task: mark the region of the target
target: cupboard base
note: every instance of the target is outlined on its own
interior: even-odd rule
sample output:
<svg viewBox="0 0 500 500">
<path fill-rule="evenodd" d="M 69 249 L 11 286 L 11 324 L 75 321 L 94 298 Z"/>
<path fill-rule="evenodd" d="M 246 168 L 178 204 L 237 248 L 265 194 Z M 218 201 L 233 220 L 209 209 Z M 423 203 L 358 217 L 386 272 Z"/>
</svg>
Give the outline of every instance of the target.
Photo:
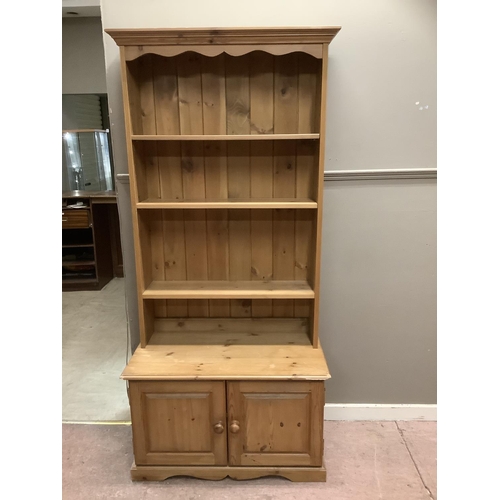
<svg viewBox="0 0 500 500">
<path fill-rule="evenodd" d="M 219 466 L 138 466 L 134 463 L 131 469 L 131 478 L 135 481 L 162 481 L 174 476 L 187 476 L 209 480 L 221 480 L 227 477 L 236 480 L 246 480 L 269 476 L 274 476 L 283 477 L 294 482 L 326 482 L 326 471 L 325 467 L 244 467 Z"/>
</svg>

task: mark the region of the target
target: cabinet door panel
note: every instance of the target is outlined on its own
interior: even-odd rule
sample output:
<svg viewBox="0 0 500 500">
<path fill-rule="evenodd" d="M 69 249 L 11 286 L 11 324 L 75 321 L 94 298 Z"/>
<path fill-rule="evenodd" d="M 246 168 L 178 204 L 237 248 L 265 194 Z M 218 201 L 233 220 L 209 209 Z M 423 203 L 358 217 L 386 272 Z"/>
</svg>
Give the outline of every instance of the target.
<svg viewBox="0 0 500 500">
<path fill-rule="evenodd" d="M 323 425 L 324 383 L 320 381 L 310 382 L 295 381 L 275 382 L 228 382 L 228 419 L 229 465 L 254 466 L 297 466 L 301 465 L 322 466 L 323 442 Z"/>
<path fill-rule="evenodd" d="M 135 459 L 137 465 L 225 465 L 227 461 L 226 442 L 227 438 L 225 424 L 225 382 L 166 382 L 160 381 L 142 382 L 130 381 L 130 398 Z"/>
</svg>

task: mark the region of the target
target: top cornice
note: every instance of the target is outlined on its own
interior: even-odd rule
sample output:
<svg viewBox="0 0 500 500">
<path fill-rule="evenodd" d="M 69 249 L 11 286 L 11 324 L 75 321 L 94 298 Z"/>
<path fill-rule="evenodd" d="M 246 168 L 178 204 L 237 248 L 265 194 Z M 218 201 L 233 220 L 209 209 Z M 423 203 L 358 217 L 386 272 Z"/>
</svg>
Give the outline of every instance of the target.
<svg viewBox="0 0 500 500">
<path fill-rule="evenodd" d="M 340 30 L 341 26 L 332 26 L 328 27 L 299 27 L 277 28 L 220 28 L 160 29 L 108 29 L 104 31 L 113 38 L 118 46 L 173 45 L 219 45 L 238 44 L 242 45 L 249 44 L 315 44 L 330 43 Z"/>
</svg>

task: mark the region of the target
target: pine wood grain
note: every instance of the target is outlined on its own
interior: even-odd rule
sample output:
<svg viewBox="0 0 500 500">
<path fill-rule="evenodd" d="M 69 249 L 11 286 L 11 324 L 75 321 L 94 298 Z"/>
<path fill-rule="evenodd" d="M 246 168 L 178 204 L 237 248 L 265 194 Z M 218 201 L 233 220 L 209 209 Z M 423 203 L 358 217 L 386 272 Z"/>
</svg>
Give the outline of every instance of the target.
<svg viewBox="0 0 500 500">
<path fill-rule="evenodd" d="M 164 238 L 163 242 L 164 250 L 164 264 L 165 280 L 187 280 L 185 235 L 184 226 L 184 212 L 180 210 L 171 210 L 163 212 L 163 232 Z M 175 301 L 167 301 L 167 317 L 180 317 L 187 316 L 187 300 L 177 300 Z"/>
<path fill-rule="evenodd" d="M 207 242 L 206 217 L 204 211 L 184 211 L 185 238 L 186 242 L 186 276 L 189 281 L 183 282 L 166 282 L 168 287 L 173 288 L 175 283 L 180 283 L 181 287 L 189 286 L 189 284 L 195 283 L 208 284 L 208 261 Z M 188 301 L 188 315 L 195 317 L 209 317 L 209 312 L 208 301 L 202 301 L 196 302 Z M 182 296 L 173 294 L 164 298 L 202 298 L 204 297 L 189 296 L 189 293 Z"/>
<path fill-rule="evenodd" d="M 294 224 L 295 216 L 294 211 L 288 210 L 275 210 L 273 213 L 273 278 L 276 280 L 290 280 L 294 278 L 295 258 L 295 232 Z M 294 314 L 294 304 L 292 300 L 273 301 L 273 316 L 278 317 L 292 317 Z"/>
<path fill-rule="evenodd" d="M 236 141 L 249 140 L 253 141 L 276 140 L 316 140 L 320 138 L 318 133 L 305 134 L 289 133 L 261 134 L 252 134 L 246 133 L 225 135 L 223 134 L 208 134 L 204 135 L 200 133 L 182 133 L 177 135 L 136 134 L 131 136 L 133 141 L 222 141 Z"/>
<path fill-rule="evenodd" d="M 298 67 L 297 54 L 293 53 L 275 58 L 274 95 L 274 131 L 279 134 L 288 133 L 298 133 Z"/>
<path fill-rule="evenodd" d="M 255 52 L 249 55 L 250 67 L 250 129 L 252 134 L 272 134 L 274 130 L 274 57 L 269 54 Z"/>
<path fill-rule="evenodd" d="M 270 476 L 277 477 L 283 477 L 294 482 L 326 482 L 326 471 L 325 467 L 266 467 L 254 466 L 250 467 L 212 466 L 141 466 L 134 464 L 131 469 L 131 477 L 133 481 L 162 481 L 171 477 L 178 476 L 188 476 L 208 480 L 221 480 L 227 477 L 236 480 L 247 480 Z"/>
<path fill-rule="evenodd" d="M 227 210 L 216 210 L 214 211 L 207 211 L 207 239 L 208 261 L 208 280 L 218 280 L 224 281 L 229 279 L 229 226 Z M 213 317 L 227 317 L 230 313 L 230 306 L 228 300 L 211 300 L 209 303 L 209 314 Z"/>
<path fill-rule="evenodd" d="M 251 192 L 250 169 L 250 156 L 249 158 L 250 148 L 248 142 L 240 142 L 236 143 L 227 143 L 227 150 L 228 182 L 228 197 L 232 199 L 237 198 L 250 198 Z"/>
<path fill-rule="evenodd" d="M 226 134 L 226 96 L 225 73 L 225 59 L 223 54 L 212 58 L 203 57 L 201 67 L 202 88 L 203 102 L 203 134 Z"/>
<path fill-rule="evenodd" d="M 273 185 L 273 143 L 262 142 L 260 143 L 250 143 L 250 193 L 252 198 L 274 198 Z"/>
<path fill-rule="evenodd" d="M 251 271 L 252 279 L 258 281 L 267 281 L 273 279 L 273 227 L 272 212 L 268 210 L 252 210 L 251 215 L 251 241 L 252 239 Z M 272 300 L 254 300 L 252 303 L 252 317 L 272 317 Z"/>
<path fill-rule="evenodd" d="M 132 203 L 134 209 L 137 203 L 148 198 L 148 191 L 146 162 L 149 155 L 149 143 L 133 143 L 129 142 L 127 147 L 129 162 L 132 166 L 129 165 L 129 173 L 133 167 L 134 174 L 129 174 L 131 194 L 134 197 Z"/>
<path fill-rule="evenodd" d="M 249 210 L 229 210 L 229 278 L 231 281 L 230 286 L 237 286 L 237 281 L 247 282 L 252 279 L 251 270 L 251 232 Z M 234 293 L 234 298 L 231 302 L 231 316 L 246 316 L 251 314 L 249 307 L 251 305 L 248 301 L 249 297 L 239 295 L 241 298 L 235 299 L 238 295 Z"/>
<path fill-rule="evenodd" d="M 181 146 L 181 163 L 183 190 L 183 194 L 184 198 L 199 199 L 205 199 L 205 172 L 203 150 L 203 143 L 194 143 L 183 143 Z"/>
<path fill-rule="evenodd" d="M 178 84 L 179 106 L 180 130 L 180 134 L 203 134 L 203 117 L 201 75 L 201 56 L 192 52 L 180 55 L 177 64 Z"/>
<path fill-rule="evenodd" d="M 137 46 L 129 46 L 125 47 L 125 57 L 127 61 L 132 61 L 146 54 L 153 54 L 166 57 L 174 57 L 189 51 L 194 51 L 200 54 L 211 58 L 225 54 L 236 57 L 248 54 L 252 55 L 256 51 L 274 56 L 278 56 L 298 52 L 307 54 L 317 59 L 321 59 L 322 55 L 322 44 L 318 43 L 295 43 L 293 44 L 261 44 L 243 45 L 239 44 L 209 45 L 154 45 L 135 47 Z"/>
<path fill-rule="evenodd" d="M 326 139 L 325 133 L 326 129 L 326 112 L 328 59 L 328 44 L 323 44 L 323 53 L 321 77 L 321 102 L 320 125 L 320 135 L 317 176 L 316 191 L 316 198 L 318 202 L 318 206 L 315 230 L 315 243 L 314 272 L 311 276 L 311 283 L 315 290 L 316 294 L 314 302 L 314 312 L 312 318 L 311 339 L 314 347 L 318 346 L 319 342 L 319 298 L 320 284 L 321 262 L 322 225 L 323 205 L 324 158 Z"/>
<path fill-rule="evenodd" d="M 276 142 L 274 145 L 274 164 L 273 187 L 273 196 L 276 198 L 292 198 L 296 196 L 296 142 Z"/>
<path fill-rule="evenodd" d="M 297 53 L 298 65 L 298 133 L 311 133 L 319 131 L 319 111 L 317 107 L 318 100 L 316 95 L 318 88 L 319 65 L 318 60 L 307 54 Z"/>
<path fill-rule="evenodd" d="M 306 333 L 239 332 L 223 332 L 173 333 L 155 332 L 146 348 L 136 350 L 120 378 L 131 380 L 327 380 L 330 376 L 321 347 L 313 348 Z M 232 321 L 256 321 L 252 319 L 236 319 Z"/>
<path fill-rule="evenodd" d="M 196 341 L 208 345 L 220 343 L 225 344 L 230 336 L 236 333 L 246 334 L 231 340 L 231 344 L 238 343 L 245 345 L 250 342 L 256 345 L 273 342 L 270 336 L 261 337 L 252 334 L 262 334 L 266 333 L 275 334 L 281 333 L 292 334 L 307 334 L 309 330 L 309 323 L 307 318 L 263 318 L 241 319 L 218 317 L 220 318 L 203 319 L 191 318 L 187 320 L 169 319 L 156 319 L 155 324 L 155 332 L 168 334 L 183 333 L 208 333 L 206 337 L 195 337 Z M 155 342 L 161 344 L 177 342 L 183 344 L 185 341 L 184 337 L 171 335 L 166 336 L 156 335 Z M 304 345 L 311 345 L 306 335 L 295 338 L 294 343 L 300 342 Z M 277 336 L 274 340 L 282 338 Z"/>
<path fill-rule="evenodd" d="M 177 68 L 176 59 L 172 58 L 154 57 L 153 63 L 154 101 L 155 108 L 156 134 L 180 134 L 179 109 L 179 100 L 177 80 Z"/>
<path fill-rule="evenodd" d="M 142 127 L 141 128 L 143 134 L 156 134 L 156 113 L 154 97 L 153 74 L 153 55 L 147 55 L 137 61 L 139 76 L 140 74 L 140 85 L 139 89 L 141 116 Z"/>
<path fill-rule="evenodd" d="M 254 197 L 250 198 L 226 198 L 188 199 L 146 199 L 137 204 L 137 209 L 201 209 L 205 210 L 210 209 L 251 209 L 255 210 L 268 209 L 316 209 L 318 203 L 308 198 L 258 198 Z M 176 182 L 176 178 L 172 175 L 173 181 L 168 185 L 170 186 Z M 206 188 L 208 191 L 210 182 L 207 175 L 207 184 Z M 272 188 L 272 182 L 269 186 Z"/>
<path fill-rule="evenodd" d="M 317 193 L 316 185 L 317 179 L 317 143 L 312 143 L 308 141 L 297 141 L 296 148 L 296 194 L 297 198 L 310 198 L 316 201 Z"/>
<path fill-rule="evenodd" d="M 229 435 L 229 465 L 264 466 L 320 466 L 322 462 L 322 429 L 324 397 L 323 392 L 324 382 L 304 382 L 300 381 L 282 382 L 237 381 L 227 383 L 227 392 Z M 262 422 L 272 422 L 272 425 L 262 425 Z"/>
<path fill-rule="evenodd" d="M 228 178 L 227 153 L 226 144 L 223 142 L 205 142 L 203 148 L 205 169 L 205 192 L 206 200 L 228 200 Z"/>
<path fill-rule="evenodd" d="M 194 233 L 196 227 L 189 228 L 186 220 L 186 233 L 190 230 L 191 234 L 186 234 L 187 271 L 188 280 L 182 281 L 152 281 L 142 295 L 144 298 L 155 299 L 167 299 L 171 298 L 188 299 L 203 299 L 207 298 L 218 299 L 229 299 L 233 298 L 244 299 L 314 299 L 314 293 L 307 281 L 277 280 L 267 282 L 238 280 L 222 281 L 194 280 L 189 277 L 194 276 L 206 276 L 207 272 L 206 263 L 206 244 L 195 245 L 196 237 Z M 190 262 L 195 260 L 198 254 L 200 262 L 191 268 Z M 192 220 L 193 224 L 201 221 Z"/>
<path fill-rule="evenodd" d="M 134 72 L 134 65 L 127 66 L 124 49 L 120 47 L 121 81 L 127 150 L 128 168 L 130 176 L 130 190 L 135 263 L 138 304 L 138 320 L 140 336 L 140 344 L 143 348 L 147 344 L 149 337 L 147 330 L 150 326 L 145 313 L 145 304 L 141 297 L 145 287 L 145 279 L 143 267 L 144 256 L 148 249 L 146 240 L 144 249 L 141 244 L 140 233 L 145 228 L 139 225 L 139 219 L 135 204 L 139 201 L 140 190 L 145 188 L 145 176 L 139 173 L 141 159 L 141 147 L 134 148 L 131 138 L 132 132 L 143 133 L 140 120 L 141 109 L 137 76 Z M 138 168 L 136 172 L 136 161 Z"/>
<path fill-rule="evenodd" d="M 251 263 L 251 274 L 253 280 L 268 280 L 273 279 L 273 243 L 272 236 L 273 224 L 271 211 L 253 209 L 251 213 L 251 246 L 252 250 Z M 261 142 L 250 144 L 251 179 L 250 184 L 251 195 L 255 201 L 263 197 L 268 197 L 272 199 L 272 204 L 265 206 L 261 205 L 260 208 L 274 208 L 273 204 L 278 202 L 273 193 L 273 157 L 274 143 Z M 272 98 L 272 65 L 265 59 L 263 69 L 264 77 L 257 77 L 255 73 L 258 69 L 254 67 L 253 78 L 250 85 L 259 90 L 252 96 L 252 114 L 255 125 L 264 127 L 271 123 L 273 118 Z M 253 300 L 252 305 L 252 317 L 272 317 L 272 300 Z M 263 100 L 269 105 L 264 108 L 259 108 L 257 97 L 262 98 L 267 92 L 268 98 Z"/>
<path fill-rule="evenodd" d="M 156 381 L 146 382 L 130 381 L 129 386 L 135 462 L 139 464 L 146 465 L 221 465 L 227 464 L 227 451 L 226 446 L 227 434 L 225 425 L 225 386 L 224 382 L 206 381 L 179 382 L 169 381 Z M 222 432 L 215 432 L 213 425 L 220 421 Z"/>
<path fill-rule="evenodd" d="M 149 223 L 149 227 L 151 242 L 151 271 L 152 279 L 156 281 L 165 281 L 165 267 L 164 246 L 163 221 L 161 212 L 152 212 Z M 166 317 L 166 303 L 163 301 L 155 301 L 154 308 L 155 316 Z"/>
<path fill-rule="evenodd" d="M 105 32 L 111 36 L 119 46 L 178 45 L 187 45 L 200 44 L 204 46 L 223 44 L 271 44 L 284 44 L 288 45 L 296 43 L 310 44 L 317 43 L 329 44 L 340 30 L 341 26 L 330 26 L 326 27 L 274 27 L 220 28 L 191 28 L 187 29 L 165 28 L 106 29 Z"/>
<path fill-rule="evenodd" d="M 226 105 L 227 109 L 226 124 L 226 133 L 229 135 L 242 134 L 250 134 L 250 102 L 249 79 L 249 61 L 248 56 L 237 57 L 225 56 L 226 80 Z"/>
<path fill-rule="evenodd" d="M 151 143 L 147 148 L 149 153 L 144 160 L 144 166 L 146 175 L 147 193 L 147 197 L 151 199 L 160 199 L 161 195 L 160 181 L 159 170 L 159 162 L 157 148 L 157 143 Z"/>
<path fill-rule="evenodd" d="M 178 201 L 183 199 L 183 174 L 181 160 L 181 144 L 178 142 L 157 142 L 158 166 L 160 190 L 161 196 L 160 200 L 154 200 L 157 202 L 163 199 L 168 199 Z M 142 207 L 145 203 L 147 207 L 148 200 L 138 203 L 138 208 Z M 154 208 L 162 208 L 160 205 Z"/>
</svg>

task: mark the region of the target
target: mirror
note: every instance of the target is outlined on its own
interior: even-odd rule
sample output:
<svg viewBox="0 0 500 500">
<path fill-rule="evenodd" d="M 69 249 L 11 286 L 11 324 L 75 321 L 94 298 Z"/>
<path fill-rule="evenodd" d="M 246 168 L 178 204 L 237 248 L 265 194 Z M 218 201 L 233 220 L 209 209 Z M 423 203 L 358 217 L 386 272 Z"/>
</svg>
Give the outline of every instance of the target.
<svg viewBox="0 0 500 500">
<path fill-rule="evenodd" d="M 97 192 L 114 190 L 114 181 L 107 100 L 107 96 L 100 94 L 63 94 L 62 99 L 62 191 L 80 191 Z"/>
</svg>

